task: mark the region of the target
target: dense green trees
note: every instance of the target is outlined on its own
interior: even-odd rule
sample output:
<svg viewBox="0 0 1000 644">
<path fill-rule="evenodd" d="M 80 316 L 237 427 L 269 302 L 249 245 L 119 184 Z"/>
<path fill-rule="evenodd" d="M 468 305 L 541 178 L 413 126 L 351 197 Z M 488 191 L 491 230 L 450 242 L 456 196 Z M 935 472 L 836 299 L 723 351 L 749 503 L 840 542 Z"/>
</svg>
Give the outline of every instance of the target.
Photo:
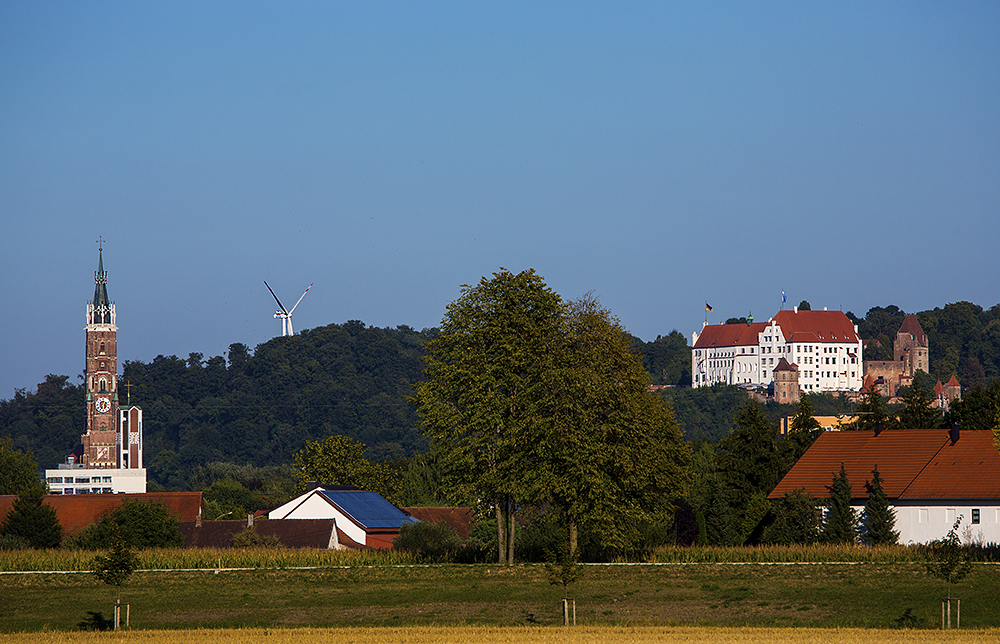
<svg viewBox="0 0 1000 644">
<path fill-rule="evenodd" d="M 56 515 L 55 509 L 43 502 L 46 492 L 45 486 L 36 481 L 35 484 L 21 489 L 10 510 L 0 525 L 0 535 L 7 538 L 12 537 L 23 539 L 33 548 L 54 548 L 61 544 L 63 529 Z"/>
<path fill-rule="evenodd" d="M 882 479 L 876 465 L 872 472 L 872 479 L 868 487 L 868 498 L 862 513 L 860 536 L 862 541 L 869 545 L 884 545 L 897 543 L 899 536 L 899 532 L 895 530 L 895 512 L 892 508 L 882 486 Z"/>
<path fill-rule="evenodd" d="M 0 494 L 7 495 L 15 495 L 26 489 L 40 485 L 40 474 L 38 465 L 30 452 L 26 453 L 13 448 L 13 442 L 10 437 L 0 438 Z"/>
<path fill-rule="evenodd" d="M 840 472 L 834 475 L 830 491 L 831 495 L 827 503 L 827 511 L 823 526 L 823 539 L 830 543 L 854 543 L 857 536 L 857 514 L 851 505 L 852 495 L 852 487 L 843 464 L 841 464 Z"/>
<path fill-rule="evenodd" d="M 364 457 L 365 445 L 347 436 L 333 435 L 319 441 L 309 441 L 302 450 L 295 453 L 293 459 L 296 470 L 297 492 L 305 491 L 308 483 L 314 481 L 320 484 L 339 485 L 351 485 L 365 490 L 377 492 L 389 500 L 395 502 L 399 484 L 397 470 L 384 463 L 373 463 Z"/>
<path fill-rule="evenodd" d="M 167 507 L 159 503 L 126 500 L 119 506 L 103 514 L 98 522 L 85 528 L 73 538 L 74 545 L 88 549 L 99 549 L 112 548 L 120 537 L 126 548 L 137 549 L 180 546 L 183 542 L 179 529 L 180 521 Z"/>
<path fill-rule="evenodd" d="M 516 275 L 503 269 L 473 286 L 463 287 L 462 296 L 449 306 L 438 336 L 428 344 L 427 380 L 417 385 L 415 398 L 425 434 L 432 437 L 444 466 L 444 480 L 455 496 L 475 500 L 497 513 L 498 560 L 513 563 L 514 511 L 517 505 L 547 501 L 559 508 L 566 518 L 572 549 L 577 525 L 598 526 L 607 546 L 622 547 L 635 538 L 634 523 L 664 509 L 683 483 L 687 452 L 672 416 L 648 390 L 648 377 L 629 348 L 630 340 L 617 322 L 590 298 L 567 305 L 531 270 Z"/>
</svg>

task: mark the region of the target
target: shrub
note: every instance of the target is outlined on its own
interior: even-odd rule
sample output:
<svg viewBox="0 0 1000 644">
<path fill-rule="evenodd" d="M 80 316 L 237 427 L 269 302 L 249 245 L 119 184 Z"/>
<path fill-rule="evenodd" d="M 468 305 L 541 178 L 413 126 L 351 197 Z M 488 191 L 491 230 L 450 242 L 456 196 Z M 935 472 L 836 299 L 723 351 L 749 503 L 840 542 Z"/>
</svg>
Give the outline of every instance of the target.
<svg viewBox="0 0 1000 644">
<path fill-rule="evenodd" d="M 273 548 L 282 546 L 277 536 L 271 535 L 266 537 L 261 535 L 256 531 L 255 527 L 251 526 L 236 534 L 232 538 L 231 543 L 234 548 L 265 547 Z"/>
<path fill-rule="evenodd" d="M 458 534 L 446 523 L 442 521 L 437 523 L 422 522 L 408 523 L 401 526 L 399 534 L 392 542 L 395 549 L 411 552 L 425 558 L 438 561 L 446 559 L 457 551 L 462 545 Z"/>
</svg>

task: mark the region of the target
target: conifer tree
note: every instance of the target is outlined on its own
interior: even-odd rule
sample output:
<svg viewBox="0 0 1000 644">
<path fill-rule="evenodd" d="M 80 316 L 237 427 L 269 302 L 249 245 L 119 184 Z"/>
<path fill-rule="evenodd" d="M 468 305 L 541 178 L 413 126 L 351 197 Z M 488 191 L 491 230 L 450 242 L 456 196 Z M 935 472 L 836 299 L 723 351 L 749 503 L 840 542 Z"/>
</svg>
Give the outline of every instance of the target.
<svg viewBox="0 0 1000 644">
<path fill-rule="evenodd" d="M 869 495 L 865 505 L 862 517 L 862 529 L 861 538 L 867 545 L 881 545 L 898 543 L 899 532 L 894 530 L 895 522 L 895 512 L 890 506 L 889 501 L 882 487 L 882 479 L 876 465 L 872 472 L 872 480 L 869 486 Z"/>
<path fill-rule="evenodd" d="M 59 546 L 62 540 L 63 530 L 54 508 L 43 503 L 45 492 L 45 485 L 37 484 L 22 490 L 0 527 L 0 534 L 7 536 L 18 536 L 28 541 L 33 548 L 54 548 Z"/>
<path fill-rule="evenodd" d="M 842 462 L 839 474 L 834 475 L 832 484 L 830 488 L 831 495 L 827 505 L 827 514 L 825 518 L 823 529 L 824 540 L 830 543 L 853 543 L 856 536 L 856 530 L 857 518 L 855 510 L 851 507 L 852 488 L 843 463 Z"/>
</svg>

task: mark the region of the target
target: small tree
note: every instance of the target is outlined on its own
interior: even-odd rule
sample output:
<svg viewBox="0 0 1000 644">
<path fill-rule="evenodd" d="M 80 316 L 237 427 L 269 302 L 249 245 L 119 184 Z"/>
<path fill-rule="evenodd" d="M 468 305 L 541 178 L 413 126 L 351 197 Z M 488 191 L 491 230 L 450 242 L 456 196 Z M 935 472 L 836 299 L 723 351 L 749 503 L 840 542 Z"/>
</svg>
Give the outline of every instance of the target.
<svg viewBox="0 0 1000 644">
<path fill-rule="evenodd" d="M 764 530 L 763 541 L 767 543 L 782 544 L 812 544 L 818 540 L 820 533 L 820 522 L 816 499 L 804 488 L 800 488 L 785 493 L 784 497 L 774 505 L 774 521 Z"/>
<path fill-rule="evenodd" d="M 962 516 L 960 515 L 944 539 L 934 541 L 928 544 L 928 548 L 925 565 L 927 573 L 935 577 L 946 581 L 948 586 L 948 598 L 951 598 L 951 585 L 961 582 L 971 570 L 972 566 L 967 549 L 963 548 L 958 534 Z"/>
<path fill-rule="evenodd" d="M 881 545 L 898 543 L 899 532 L 894 530 L 895 522 L 895 512 L 890 506 L 889 501 L 882 487 L 882 480 L 876 465 L 872 472 L 872 480 L 869 486 L 869 494 L 862 516 L 862 529 L 861 538 L 867 545 Z"/>
<path fill-rule="evenodd" d="M 112 530 L 112 542 L 111 547 L 107 554 L 95 556 L 93 564 L 93 574 L 99 579 L 108 585 L 115 586 L 116 590 L 115 621 L 115 631 L 119 626 L 119 608 L 121 596 L 121 588 L 138 568 L 138 558 L 127 545 L 116 525 Z"/>
<path fill-rule="evenodd" d="M 842 462 L 839 474 L 834 475 L 832 484 L 830 488 L 831 495 L 827 505 L 827 515 L 824 522 L 823 532 L 824 540 L 830 543 L 853 543 L 856 536 L 857 515 L 851 505 L 852 493 L 852 488 L 843 463 Z"/>
<path fill-rule="evenodd" d="M 128 547 L 139 549 L 154 547 L 170 547 L 183 545 L 183 539 L 179 531 L 179 519 L 165 506 L 157 502 L 125 501 L 123 504 L 103 514 L 98 522 L 82 530 L 75 538 L 76 544 L 85 549 L 98 549 L 111 548 L 116 538 L 121 538 Z"/>
<path fill-rule="evenodd" d="M 45 486 L 36 482 L 36 484 L 23 489 L 13 504 L 11 509 L 0 526 L 0 533 L 7 537 L 19 537 L 29 543 L 32 548 L 54 548 L 59 546 L 62 540 L 63 530 L 54 508 L 44 503 Z"/>
</svg>

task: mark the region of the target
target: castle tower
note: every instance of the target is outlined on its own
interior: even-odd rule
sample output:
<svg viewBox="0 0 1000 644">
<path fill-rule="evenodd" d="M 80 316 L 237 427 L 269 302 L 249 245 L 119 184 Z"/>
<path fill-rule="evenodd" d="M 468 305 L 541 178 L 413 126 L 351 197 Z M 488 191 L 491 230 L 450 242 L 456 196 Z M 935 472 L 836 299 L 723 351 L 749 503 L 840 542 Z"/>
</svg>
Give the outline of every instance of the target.
<svg viewBox="0 0 1000 644">
<path fill-rule="evenodd" d="M 776 402 L 784 404 L 796 404 L 800 401 L 799 370 L 797 365 L 790 364 L 783 356 L 773 370 L 774 386 L 774 397 Z"/>
<path fill-rule="evenodd" d="M 903 362 L 903 376 L 912 377 L 919 370 L 929 373 L 929 347 L 927 337 L 915 315 L 906 315 L 893 343 L 894 355 L 894 360 Z"/>
<path fill-rule="evenodd" d="M 107 297 L 107 276 L 103 266 L 103 240 L 99 240 L 99 265 L 95 275 L 95 292 L 93 300 L 87 304 L 87 314 L 84 375 L 86 394 L 86 432 L 81 441 L 83 445 L 82 462 L 87 468 L 118 468 L 118 387 L 117 378 L 116 315 L 114 302 Z"/>
</svg>

